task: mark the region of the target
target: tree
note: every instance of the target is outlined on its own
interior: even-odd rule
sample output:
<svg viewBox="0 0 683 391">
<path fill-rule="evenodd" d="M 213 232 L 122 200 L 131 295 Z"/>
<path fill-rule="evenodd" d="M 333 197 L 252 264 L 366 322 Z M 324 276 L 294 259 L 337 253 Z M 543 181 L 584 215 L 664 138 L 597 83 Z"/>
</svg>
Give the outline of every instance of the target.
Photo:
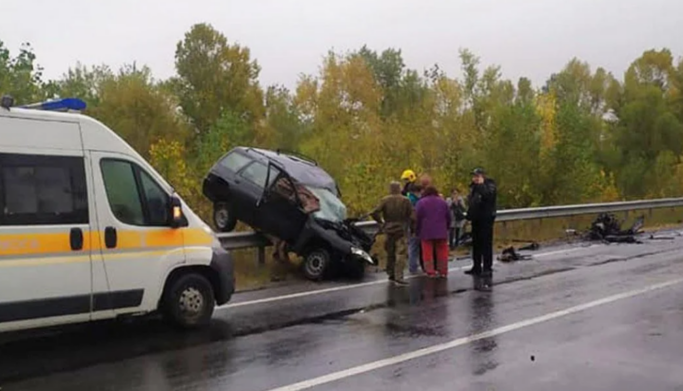
<svg viewBox="0 0 683 391">
<path fill-rule="evenodd" d="M 142 155 L 149 158 L 149 146 L 162 138 L 175 140 L 184 143 L 188 135 L 187 127 L 182 118 L 176 112 L 177 103 L 174 97 L 168 95 L 155 84 L 148 67 L 137 68 L 134 64 L 123 67 L 116 76 L 103 78 L 97 89 L 97 95 L 98 105 L 90 110 L 90 114 L 102 121 L 114 130 Z"/>
<path fill-rule="evenodd" d="M 263 95 L 258 83 L 260 68 L 257 62 L 251 59 L 250 50 L 237 44 L 230 45 L 225 36 L 207 24 L 195 24 L 185 35 L 184 40 L 178 43 L 175 56 L 177 76 L 172 82 L 184 113 L 188 116 L 198 133 L 205 132 L 219 119 L 223 112 L 230 111 L 249 123 L 254 123 L 263 117 Z"/>
<path fill-rule="evenodd" d="M 250 145 L 253 136 L 252 127 L 236 114 L 230 111 L 225 111 L 209 130 L 196 139 L 195 148 L 196 154 L 194 159 L 196 170 L 195 174 L 202 177 L 218 159 L 233 147 L 246 145 Z"/>
<path fill-rule="evenodd" d="M 265 129 L 261 129 L 260 142 L 273 148 L 279 148 L 292 151 L 296 150 L 308 132 L 307 126 L 302 119 L 302 115 L 295 103 L 294 98 L 290 92 L 285 88 L 280 86 L 270 86 L 266 93 L 265 108 L 266 124 Z"/>
<path fill-rule="evenodd" d="M 42 74 L 43 68 L 36 64 L 36 57 L 30 44 L 25 42 L 20 48 L 19 53 L 14 58 L 1 40 L 0 42 L 0 94 L 4 95 L 7 94 L 14 98 L 17 105 L 32 103 L 45 100 L 47 96 L 45 88 L 46 84 L 42 79 Z"/>
<path fill-rule="evenodd" d="M 665 49 L 660 51 L 649 50 L 633 62 L 626 72 L 622 95 L 618 112 L 618 124 L 615 131 L 614 144 L 619 153 L 621 169 L 617 176 L 617 181 L 628 197 L 641 197 L 653 192 L 653 187 L 660 186 L 662 182 L 659 178 L 665 172 L 672 173 L 678 163 L 683 152 L 683 123 L 678 115 L 680 109 L 676 105 L 676 99 L 678 80 L 671 53 Z"/>
<path fill-rule="evenodd" d="M 400 50 L 390 48 L 385 50 L 380 54 L 367 48 L 367 46 L 363 46 L 357 53 L 367 64 L 367 65 L 373 73 L 374 79 L 383 92 L 381 107 L 381 115 L 386 118 L 396 113 L 400 110 L 399 103 L 405 66 Z"/>
<path fill-rule="evenodd" d="M 76 97 L 85 101 L 87 105 L 86 110 L 92 109 L 98 107 L 100 103 L 101 88 L 104 83 L 115 79 L 115 75 L 108 66 L 104 65 L 98 66 L 88 67 L 78 63 L 75 67 L 71 68 L 63 75 L 61 80 L 55 82 L 56 89 L 54 94 L 61 97 Z"/>
</svg>

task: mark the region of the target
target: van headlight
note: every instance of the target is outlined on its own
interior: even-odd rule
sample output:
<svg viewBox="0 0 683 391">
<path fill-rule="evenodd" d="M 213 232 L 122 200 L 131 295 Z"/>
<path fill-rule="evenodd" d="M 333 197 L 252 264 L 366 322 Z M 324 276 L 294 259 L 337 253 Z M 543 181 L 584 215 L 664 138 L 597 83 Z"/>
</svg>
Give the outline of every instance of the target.
<svg viewBox="0 0 683 391">
<path fill-rule="evenodd" d="M 376 264 L 375 263 L 374 259 L 365 251 L 356 247 L 352 247 L 351 250 L 351 254 L 360 258 L 372 265 Z"/>
</svg>

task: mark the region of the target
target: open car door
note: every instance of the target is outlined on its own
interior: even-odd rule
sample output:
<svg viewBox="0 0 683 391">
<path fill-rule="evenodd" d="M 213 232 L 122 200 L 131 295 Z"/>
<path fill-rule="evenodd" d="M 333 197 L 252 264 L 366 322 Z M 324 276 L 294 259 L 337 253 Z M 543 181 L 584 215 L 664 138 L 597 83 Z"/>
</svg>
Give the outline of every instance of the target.
<svg viewBox="0 0 683 391">
<path fill-rule="evenodd" d="M 273 164 L 269 164 L 267 184 L 262 197 L 259 202 L 258 209 L 259 218 L 264 231 L 293 244 L 297 240 L 308 218 L 308 214 L 316 210 L 315 206 L 317 199 L 302 185 L 298 184 L 282 170 Z"/>
</svg>

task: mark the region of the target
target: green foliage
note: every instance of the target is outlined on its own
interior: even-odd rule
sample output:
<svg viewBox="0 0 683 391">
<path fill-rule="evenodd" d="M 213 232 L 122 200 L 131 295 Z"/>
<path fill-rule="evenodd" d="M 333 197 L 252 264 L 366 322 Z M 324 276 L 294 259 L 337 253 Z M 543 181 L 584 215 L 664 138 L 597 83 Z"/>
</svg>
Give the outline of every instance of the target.
<svg viewBox="0 0 683 391">
<path fill-rule="evenodd" d="M 198 24 L 193 26 L 176 48 L 175 61 L 177 75 L 172 82 L 184 113 L 199 132 L 205 132 L 218 120 L 224 111 L 232 111 L 240 117 L 253 122 L 261 118 L 263 113 L 262 100 L 262 93 L 257 80 L 260 70 L 258 63 L 251 59 L 250 50 L 237 44 L 230 45 L 226 37 L 208 24 Z"/>
<path fill-rule="evenodd" d="M 188 135 L 187 126 L 175 112 L 175 98 L 167 94 L 157 86 L 151 76 L 150 70 L 146 67 L 138 69 L 134 64 L 123 67 L 117 75 L 99 75 L 97 69 L 94 74 L 88 75 L 83 79 L 87 81 L 92 77 L 96 82 L 96 97 L 90 96 L 91 101 L 97 102 L 88 112 L 112 128 L 132 146 L 144 156 L 148 157 L 149 147 L 161 138 L 168 138 L 184 142 Z"/>
<path fill-rule="evenodd" d="M 45 91 L 47 85 L 42 79 L 42 68 L 36 62 L 36 57 L 30 44 L 26 43 L 21 46 L 19 53 L 14 58 L 1 40 L 0 43 L 0 94 L 8 94 L 14 97 L 16 104 L 27 104 L 43 100 L 46 96 Z"/>
<path fill-rule="evenodd" d="M 221 116 L 211 127 L 208 131 L 201 135 L 197 138 L 194 150 L 196 153 L 194 163 L 198 170 L 198 174 L 204 175 L 216 161 L 220 157 L 233 147 L 241 145 L 251 145 L 253 133 L 249 125 L 232 112 L 226 111 Z"/>
<path fill-rule="evenodd" d="M 481 66 L 479 57 L 465 49 L 460 50 L 461 77 L 451 77 L 437 65 L 421 73 L 407 67 L 400 50 L 391 48 L 379 52 L 365 46 L 349 53 L 328 52 L 317 75 L 302 75 L 294 91 L 276 85 L 262 89 L 258 82 L 260 68 L 247 47 L 233 43 L 206 23 L 192 26 L 176 47 L 176 75 L 168 80 L 155 80 L 148 68 L 129 65 L 115 72 L 105 65 L 90 67 L 77 64 L 58 80 L 44 81 L 34 53 L 27 43 L 14 57 L 0 41 L 0 93 L 11 93 L 20 104 L 53 97 L 77 96 L 88 102 L 87 113 L 105 122 L 151 162 L 205 219 L 212 208 L 201 194 L 201 182 L 210 166 L 232 146 L 247 145 L 294 150 L 312 156 L 337 179 L 351 215 L 366 212 L 385 194 L 387 183 L 408 168 L 431 175 L 440 191 L 446 193 L 455 186 L 466 192 L 471 168 L 483 165 L 499 183 L 501 208 L 653 197 L 681 196 L 683 181 L 683 59 L 674 64 L 674 55 L 667 49 L 647 51 L 630 65 L 621 81 L 600 67 L 594 70 L 586 63 L 574 58 L 537 90 L 526 77 L 514 82 L 503 77 L 500 66 Z"/>
</svg>

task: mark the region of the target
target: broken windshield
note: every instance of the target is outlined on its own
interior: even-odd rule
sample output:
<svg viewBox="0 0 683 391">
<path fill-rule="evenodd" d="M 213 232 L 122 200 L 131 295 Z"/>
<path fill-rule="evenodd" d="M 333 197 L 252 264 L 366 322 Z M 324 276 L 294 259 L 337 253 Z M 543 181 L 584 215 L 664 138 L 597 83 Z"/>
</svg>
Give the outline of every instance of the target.
<svg viewBox="0 0 683 391">
<path fill-rule="evenodd" d="M 320 209 L 313 213 L 314 217 L 334 222 L 341 222 L 346 219 L 346 207 L 340 199 L 333 193 L 329 190 L 324 188 L 309 186 L 305 187 L 316 196 L 320 202 Z"/>
</svg>

